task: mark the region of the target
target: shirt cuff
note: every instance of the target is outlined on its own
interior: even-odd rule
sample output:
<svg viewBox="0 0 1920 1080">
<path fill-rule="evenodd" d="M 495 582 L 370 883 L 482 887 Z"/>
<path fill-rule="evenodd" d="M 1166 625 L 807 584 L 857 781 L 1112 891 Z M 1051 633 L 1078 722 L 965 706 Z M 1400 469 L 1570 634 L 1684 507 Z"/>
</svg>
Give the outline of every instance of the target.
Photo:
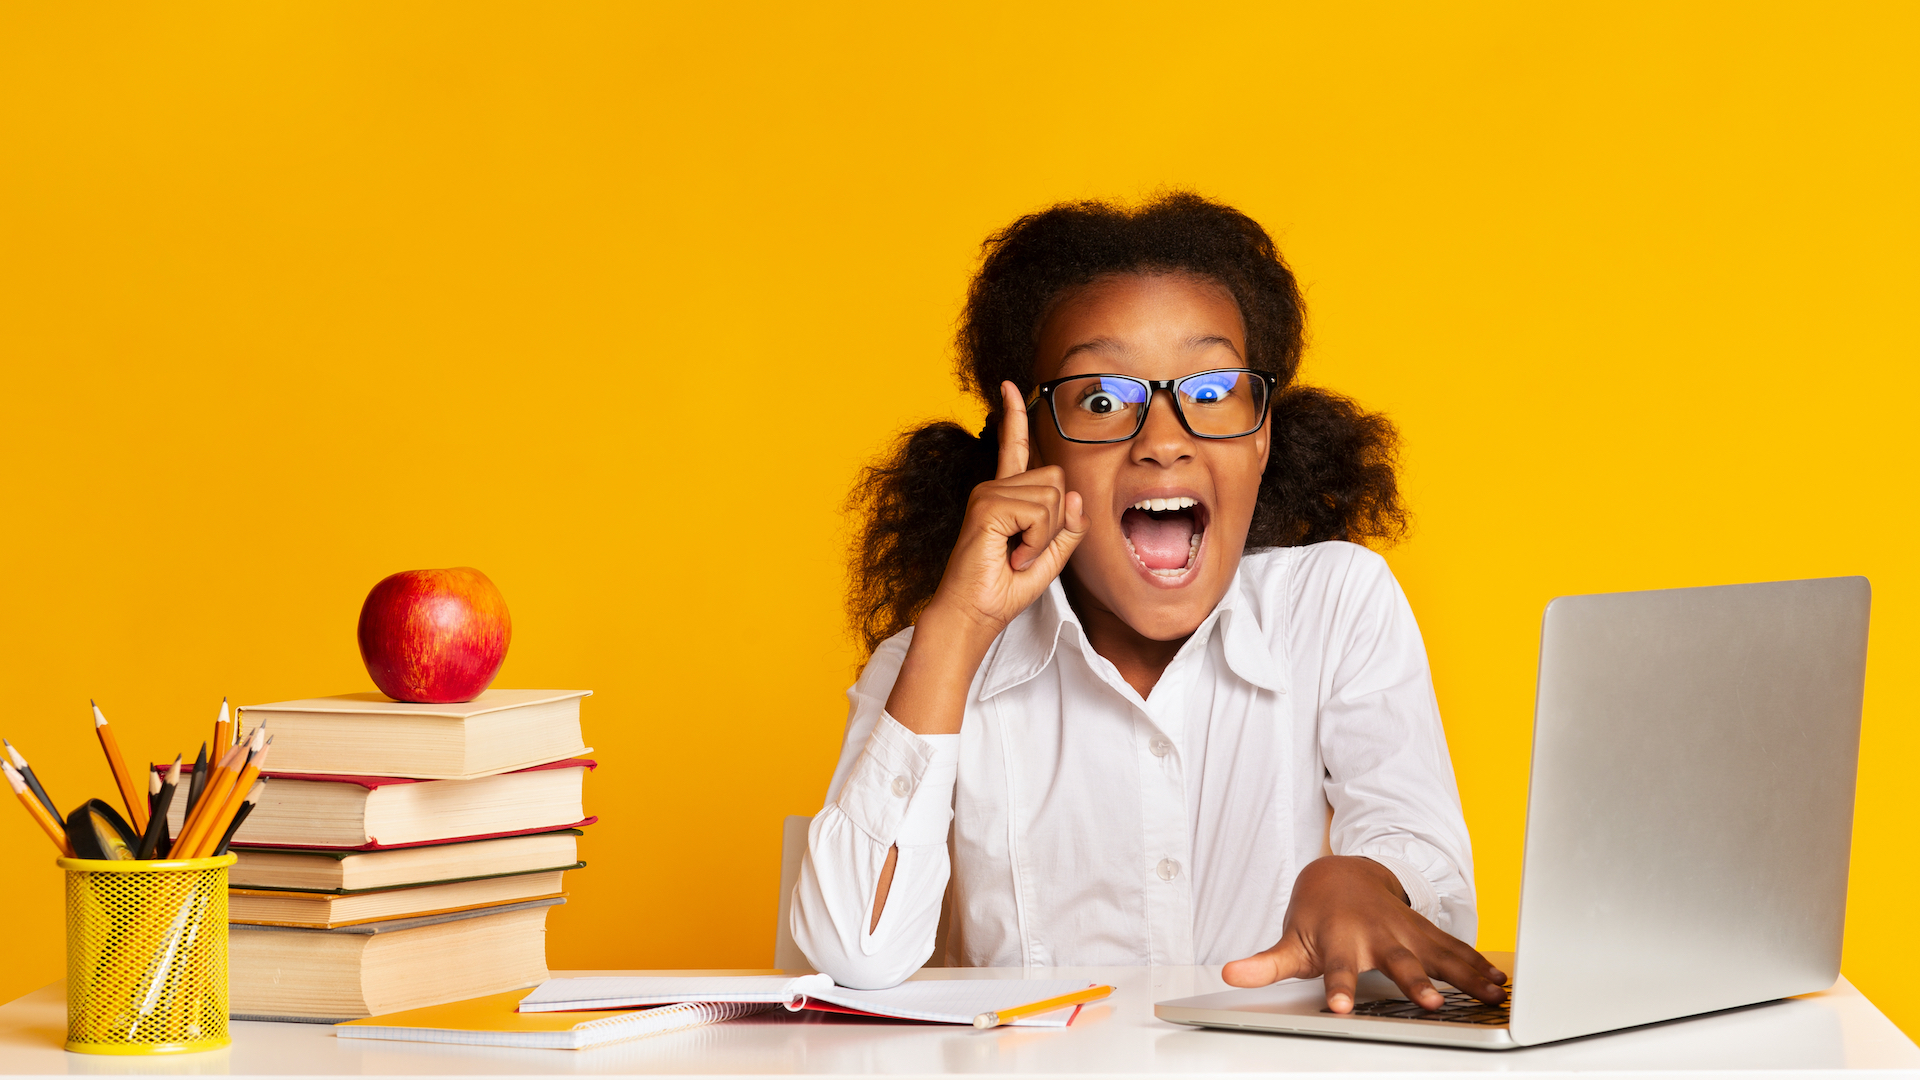
<svg viewBox="0 0 1920 1080">
<path fill-rule="evenodd" d="M 956 781 L 960 734 L 916 736 L 923 742 L 930 744 L 933 752 L 908 802 L 907 812 L 900 825 L 896 840 L 900 846 L 946 845 L 953 815 L 953 795 Z"/>
<path fill-rule="evenodd" d="M 958 753 L 958 735 L 921 736 L 911 732 L 883 711 L 838 797 L 837 804 L 848 819 L 880 845 L 944 843 L 952 814 L 952 796 Z"/>
<path fill-rule="evenodd" d="M 1366 853 L 1366 857 L 1385 867 L 1395 875 L 1407 895 L 1409 906 L 1418 914 L 1445 929 L 1442 923 L 1439 897 L 1428 880 L 1410 865 L 1397 859 L 1376 853 Z"/>
</svg>

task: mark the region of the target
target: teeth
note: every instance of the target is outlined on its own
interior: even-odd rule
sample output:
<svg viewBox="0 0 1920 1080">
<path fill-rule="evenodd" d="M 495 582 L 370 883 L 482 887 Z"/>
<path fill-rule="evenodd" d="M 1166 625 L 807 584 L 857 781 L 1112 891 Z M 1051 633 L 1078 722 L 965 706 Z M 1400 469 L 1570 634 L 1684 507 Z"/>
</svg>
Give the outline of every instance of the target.
<svg viewBox="0 0 1920 1080">
<path fill-rule="evenodd" d="M 1143 499 L 1133 505 L 1132 509 L 1154 512 L 1160 512 L 1190 508 L 1198 505 L 1198 500 L 1188 497 L 1175 497 L 1173 498 L 1163 498 Z"/>
</svg>

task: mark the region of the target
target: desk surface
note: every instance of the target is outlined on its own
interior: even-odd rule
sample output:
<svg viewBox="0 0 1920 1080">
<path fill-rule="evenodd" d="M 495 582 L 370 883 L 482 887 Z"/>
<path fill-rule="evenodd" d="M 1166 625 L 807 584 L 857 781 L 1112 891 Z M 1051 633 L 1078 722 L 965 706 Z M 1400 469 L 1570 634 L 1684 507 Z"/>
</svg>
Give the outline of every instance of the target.
<svg viewBox="0 0 1920 1080">
<path fill-rule="evenodd" d="M 1115 997 L 1085 1010 L 1070 1029 L 975 1029 L 779 1013 L 582 1051 L 550 1051 L 335 1039 L 326 1026 L 238 1022 L 231 1048 L 165 1058 L 102 1057 L 64 1053 L 64 990 L 58 983 L 0 1007 L 0 1075 L 181 1074 L 272 1076 L 527 1076 L 589 1074 L 870 1076 L 969 1073 L 1042 1077 L 1290 1074 L 1593 1074 L 1710 1073 L 1718 1080 L 1744 1075 L 1797 1076 L 1858 1070 L 1900 1070 L 1920 1078 L 1920 1050 L 1845 980 L 1821 994 L 1694 1019 L 1541 1047 L 1497 1053 L 1185 1028 L 1154 1019 L 1152 1002 L 1223 989 L 1216 968 L 930 969 L 921 978 L 1087 977 L 1116 985 Z M 648 974 L 641 972 L 564 972 L 555 974 Z"/>
</svg>

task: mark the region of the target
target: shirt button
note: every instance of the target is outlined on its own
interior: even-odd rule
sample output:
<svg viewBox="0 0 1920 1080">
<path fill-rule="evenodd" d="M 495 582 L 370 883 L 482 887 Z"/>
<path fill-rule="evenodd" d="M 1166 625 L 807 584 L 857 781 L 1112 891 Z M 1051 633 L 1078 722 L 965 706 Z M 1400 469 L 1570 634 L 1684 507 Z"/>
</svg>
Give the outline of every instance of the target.
<svg viewBox="0 0 1920 1080">
<path fill-rule="evenodd" d="M 1170 858 L 1160 860 L 1156 867 L 1156 873 L 1164 881 L 1171 881 L 1178 875 L 1180 868 L 1179 862 Z"/>
<path fill-rule="evenodd" d="M 1157 757 L 1165 757 L 1173 751 L 1173 743 L 1164 736 L 1156 736 L 1150 741 L 1149 748 L 1151 753 Z"/>
<path fill-rule="evenodd" d="M 892 780 L 891 789 L 894 795 L 905 798 L 909 793 L 911 789 L 911 782 L 904 776 L 897 776 Z"/>
</svg>

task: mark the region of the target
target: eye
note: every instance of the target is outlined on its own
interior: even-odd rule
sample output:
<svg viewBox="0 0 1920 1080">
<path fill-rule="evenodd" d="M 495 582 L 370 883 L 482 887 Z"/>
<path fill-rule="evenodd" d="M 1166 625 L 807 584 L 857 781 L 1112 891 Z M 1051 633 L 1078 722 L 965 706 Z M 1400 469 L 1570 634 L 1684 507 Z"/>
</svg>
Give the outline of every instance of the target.
<svg viewBox="0 0 1920 1080">
<path fill-rule="evenodd" d="M 1218 405 L 1233 397 L 1242 376 L 1232 372 L 1201 373 L 1180 383 L 1180 393 L 1189 402 L 1200 405 Z"/>
<path fill-rule="evenodd" d="M 1076 408 L 1095 417 L 1107 417 L 1126 412 L 1138 406 L 1145 396 L 1143 386 L 1115 378 L 1091 377 L 1070 385 L 1072 390 L 1072 400 Z"/>
</svg>

